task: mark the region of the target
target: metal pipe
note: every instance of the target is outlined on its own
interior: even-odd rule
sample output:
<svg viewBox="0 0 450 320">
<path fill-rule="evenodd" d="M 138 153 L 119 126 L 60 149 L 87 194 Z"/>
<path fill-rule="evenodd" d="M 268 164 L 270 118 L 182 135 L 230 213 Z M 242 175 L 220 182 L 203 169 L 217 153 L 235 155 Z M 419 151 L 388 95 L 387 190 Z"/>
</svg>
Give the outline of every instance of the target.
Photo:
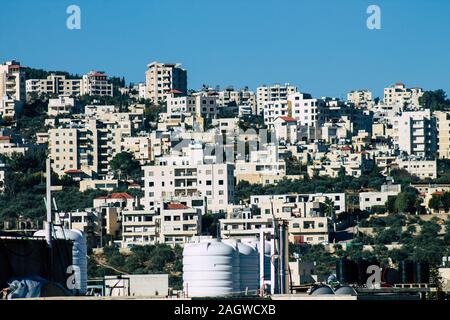
<svg viewBox="0 0 450 320">
<path fill-rule="evenodd" d="M 47 158 L 46 161 L 46 213 L 47 211 L 46 220 L 46 225 L 45 229 L 46 239 L 48 246 L 51 247 L 52 245 L 51 241 L 52 235 L 52 214 L 51 187 L 51 162 L 50 158 Z"/>
</svg>

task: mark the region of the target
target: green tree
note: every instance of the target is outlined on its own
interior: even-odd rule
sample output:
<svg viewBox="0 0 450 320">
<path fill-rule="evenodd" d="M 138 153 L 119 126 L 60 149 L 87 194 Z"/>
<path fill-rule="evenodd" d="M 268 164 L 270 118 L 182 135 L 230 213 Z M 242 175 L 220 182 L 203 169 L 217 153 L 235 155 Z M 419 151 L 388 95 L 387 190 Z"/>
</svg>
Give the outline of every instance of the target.
<svg viewBox="0 0 450 320">
<path fill-rule="evenodd" d="M 134 159 L 133 155 L 127 152 L 121 152 L 116 155 L 110 162 L 110 167 L 113 172 L 115 177 L 119 179 L 124 179 L 128 180 L 132 177 L 135 181 L 139 181 L 139 177 L 141 176 L 141 167 L 139 162 Z"/>
<path fill-rule="evenodd" d="M 442 110 L 448 110 L 450 107 L 450 100 L 448 99 L 446 94 L 444 90 L 440 89 L 433 91 L 425 91 L 422 97 L 419 98 L 419 101 L 420 105 L 428 109 L 432 112 Z"/>
</svg>

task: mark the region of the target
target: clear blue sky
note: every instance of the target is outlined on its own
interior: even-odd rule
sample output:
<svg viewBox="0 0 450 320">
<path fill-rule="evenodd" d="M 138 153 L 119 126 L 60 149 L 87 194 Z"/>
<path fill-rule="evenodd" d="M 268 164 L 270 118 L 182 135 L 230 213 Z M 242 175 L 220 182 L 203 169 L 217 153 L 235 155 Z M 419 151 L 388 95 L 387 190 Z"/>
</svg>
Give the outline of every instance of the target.
<svg viewBox="0 0 450 320">
<path fill-rule="evenodd" d="M 247 85 L 252 88 L 265 84 L 288 82 L 315 96 L 344 96 L 350 89 L 367 88 L 379 95 L 384 87 L 400 80 L 411 86 L 421 86 L 427 89 L 442 88 L 450 93 L 450 0 L 407 1 L 395 0 L 226 0 L 70 0 L 2 0 L 0 15 L 0 61 L 16 58 L 24 65 L 46 69 L 61 70 L 82 74 L 92 69 L 105 70 L 109 75 L 124 76 L 127 81 L 143 82 L 146 63 L 156 60 L 166 62 L 181 62 L 188 70 L 188 87 L 195 89 L 204 84 L 241 87 Z M 82 30 L 71 31 L 66 28 L 66 7 L 71 4 L 80 5 L 82 14 Z M 382 30 L 367 30 L 366 25 L 366 9 L 369 4 L 378 4 L 382 11 Z"/>
</svg>

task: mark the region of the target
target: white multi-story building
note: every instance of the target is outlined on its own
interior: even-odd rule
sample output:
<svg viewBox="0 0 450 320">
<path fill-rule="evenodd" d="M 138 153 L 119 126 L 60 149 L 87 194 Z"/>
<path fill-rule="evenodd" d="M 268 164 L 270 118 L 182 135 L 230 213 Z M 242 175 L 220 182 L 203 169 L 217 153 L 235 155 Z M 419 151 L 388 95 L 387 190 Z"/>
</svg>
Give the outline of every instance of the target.
<svg viewBox="0 0 450 320">
<path fill-rule="evenodd" d="M 375 207 L 385 206 L 390 196 L 397 196 L 397 194 L 401 192 L 401 185 L 381 185 L 381 191 L 367 192 L 361 192 L 359 195 L 359 204 L 360 210 L 370 210 Z"/>
<path fill-rule="evenodd" d="M 436 143 L 436 120 L 431 115 L 429 109 L 421 111 L 408 111 L 404 112 L 400 115 L 395 117 L 393 126 L 394 130 L 394 145 L 396 145 L 400 151 L 407 153 L 408 155 L 412 155 L 429 158 L 434 158 L 437 150 Z"/>
<path fill-rule="evenodd" d="M 272 86 L 262 86 L 257 88 L 256 98 L 257 102 L 257 114 L 262 114 L 265 104 L 265 103 L 280 100 L 286 100 L 289 94 L 297 92 L 297 87 L 286 84 L 284 85 L 276 84 Z"/>
<path fill-rule="evenodd" d="M 181 64 L 176 64 L 160 63 L 155 61 L 147 65 L 146 78 L 146 98 L 151 99 L 155 103 L 159 103 L 166 100 L 168 96 L 175 92 L 184 95 L 187 93 L 187 71 L 181 68 Z"/>
<path fill-rule="evenodd" d="M 264 102 L 263 109 L 263 115 L 265 124 L 270 128 L 274 126 L 274 123 L 277 118 L 283 116 L 289 116 L 288 100 L 276 100 L 274 101 L 270 101 Z"/>
<path fill-rule="evenodd" d="M 326 118 L 324 114 L 325 107 L 325 101 L 321 99 L 313 99 L 310 94 L 298 93 L 289 94 L 288 99 L 287 98 L 290 111 L 290 115 L 298 121 L 299 125 L 303 126 L 312 127 L 317 127 L 323 124 Z"/>
<path fill-rule="evenodd" d="M 450 159 L 450 111 L 437 111 L 433 113 L 436 119 L 437 133 L 438 155 L 439 159 Z"/>
<path fill-rule="evenodd" d="M 397 162 L 399 169 L 403 169 L 407 171 L 412 175 L 419 177 L 421 179 L 437 179 L 437 165 L 436 160 L 424 160 L 413 158 L 408 158 L 406 159 L 401 159 L 397 160 Z"/>
<path fill-rule="evenodd" d="M 87 74 L 83 76 L 82 81 L 81 91 L 81 95 L 104 96 L 113 96 L 113 85 L 108 82 L 108 76 L 104 72 L 96 71 L 92 71 Z"/>
<path fill-rule="evenodd" d="M 225 211 L 228 204 L 232 203 L 234 199 L 234 165 L 225 163 L 215 163 L 215 161 L 209 161 L 205 158 L 203 149 L 201 144 L 193 144 L 188 147 L 181 156 L 176 155 L 172 156 L 165 156 L 157 159 L 157 164 L 153 166 L 144 166 L 144 190 L 145 194 L 143 199 L 146 210 L 153 210 L 161 201 L 182 196 L 186 197 L 199 196 L 207 198 L 207 209 L 211 212 L 216 212 Z"/>
<path fill-rule="evenodd" d="M 422 88 L 408 88 L 402 83 L 397 83 L 390 87 L 384 88 L 384 103 L 388 105 L 395 105 L 395 104 L 403 106 L 404 104 L 419 107 L 419 99 L 424 93 Z"/>
<path fill-rule="evenodd" d="M 187 114 L 210 118 L 215 118 L 219 112 L 218 97 L 216 94 L 211 95 L 200 92 L 201 93 L 196 93 L 191 96 L 176 96 L 172 94 L 167 96 L 167 111 L 169 115 L 178 114 Z"/>
<path fill-rule="evenodd" d="M 48 105 L 48 109 L 47 114 L 50 116 L 56 116 L 64 114 L 69 114 L 74 106 L 75 106 L 75 99 L 65 95 L 61 95 L 56 99 L 49 99 Z"/>
<path fill-rule="evenodd" d="M 25 86 L 25 74 L 22 67 L 19 62 L 12 60 L 14 61 L 8 61 L 0 65 L 0 98 L 6 96 L 11 99 L 22 102 L 25 100 L 26 91 Z"/>
</svg>

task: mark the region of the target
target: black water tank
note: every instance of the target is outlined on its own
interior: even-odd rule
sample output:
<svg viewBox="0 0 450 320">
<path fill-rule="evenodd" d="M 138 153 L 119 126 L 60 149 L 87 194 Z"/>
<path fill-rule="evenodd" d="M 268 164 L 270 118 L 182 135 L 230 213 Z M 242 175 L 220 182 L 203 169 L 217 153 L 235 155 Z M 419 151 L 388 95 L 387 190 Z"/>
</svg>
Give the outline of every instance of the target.
<svg viewBox="0 0 450 320">
<path fill-rule="evenodd" d="M 345 258 L 341 258 L 337 263 L 336 266 L 336 270 L 337 280 L 342 284 L 346 284 L 357 283 L 358 279 L 358 273 L 357 264 L 353 261 L 349 260 Z"/>
<path fill-rule="evenodd" d="M 428 263 L 424 262 L 415 262 L 414 265 L 414 283 L 429 283 L 430 281 L 430 268 Z"/>
<path fill-rule="evenodd" d="M 386 283 L 392 286 L 396 284 L 400 283 L 400 274 L 398 270 L 393 268 L 384 268 L 382 272 L 382 282 Z"/>
<path fill-rule="evenodd" d="M 412 262 L 408 261 L 400 261 L 399 264 L 399 273 L 400 279 L 399 283 L 403 284 L 412 283 L 414 282 L 414 265 Z"/>
</svg>

